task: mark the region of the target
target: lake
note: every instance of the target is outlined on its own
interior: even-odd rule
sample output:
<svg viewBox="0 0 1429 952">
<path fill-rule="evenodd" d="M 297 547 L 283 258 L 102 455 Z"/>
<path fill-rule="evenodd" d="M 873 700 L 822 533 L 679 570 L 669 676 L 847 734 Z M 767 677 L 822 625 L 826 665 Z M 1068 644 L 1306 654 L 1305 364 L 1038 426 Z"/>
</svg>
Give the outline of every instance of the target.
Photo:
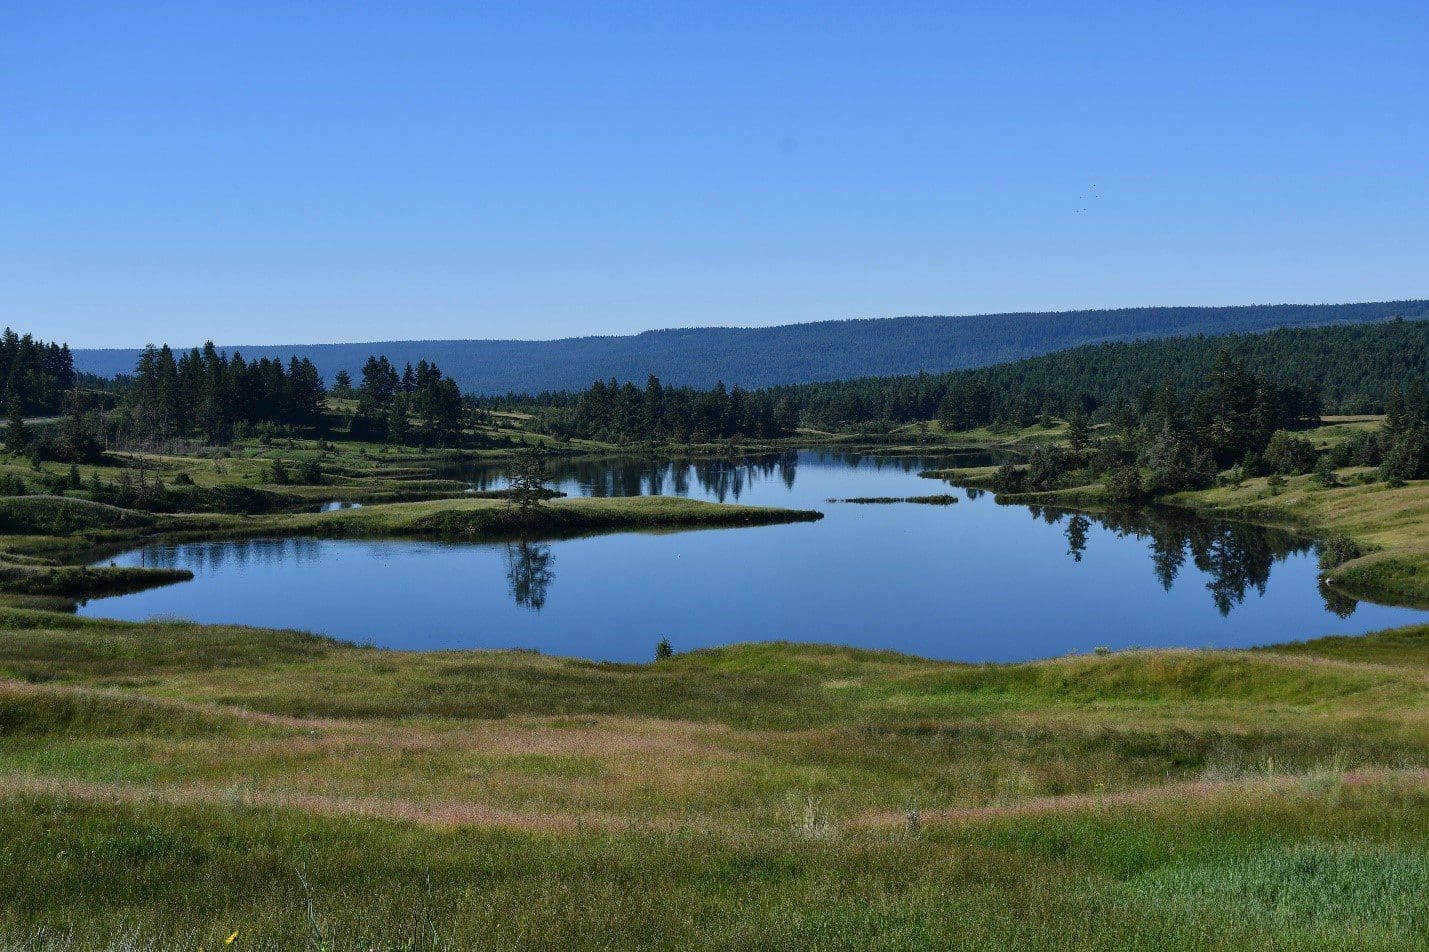
<svg viewBox="0 0 1429 952">
<path fill-rule="evenodd" d="M 679 651 L 745 641 L 784 640 L 845 644 L 961 661 L 1011 661 L 1131 646 L 1237 647 L 1375 630 L 1424 621 L 1429 613 L 1352 601 L 1320 590 L 1313 548 L 1284 531 L 1205 520 L 1164 509 L 1106 518 L 994 502 L 991 493 L 956 489 L 917 474 L 928 467 L 986 464 L 992 457 L 872 457 L 812 451 L 660 463 L 643 460 L 554 461 L 554 486 L 571 495 L 666 494 L 727 502 L 818 509 L 827 515 L 819 523 L 487 543 L 288 539 L 150 545 L 101 563 L 192 569 L 193 581 L 90 602 L 79 609 L 85 615 L 135 620 L 165 617 L 305 630 L 397 649 L 519 648 L 599 660 L 648 661 L 662 636 Z M 443 472 L 485 490 L 506 484 L 503 467 L 469 464 Z M 956 505 L 838 503 L 829 499 L 951 494 Z"/>
</svg>

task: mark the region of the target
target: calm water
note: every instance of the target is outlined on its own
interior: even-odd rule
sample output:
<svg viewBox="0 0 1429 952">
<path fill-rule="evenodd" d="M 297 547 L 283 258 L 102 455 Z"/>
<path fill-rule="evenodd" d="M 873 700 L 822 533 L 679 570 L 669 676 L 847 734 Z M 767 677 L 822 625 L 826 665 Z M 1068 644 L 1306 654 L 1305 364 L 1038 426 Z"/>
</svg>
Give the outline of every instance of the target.
<svg viewBox="0 0 1429 952">
<path fill-rule="evenodd" d="M 662 635 L 681 650 L 751 640 L 781 639 L 849 644 L 959 660 L 1021 660 L 1109 646 L 1247 646 L 1335 633 L 1358 633 L 1425 620 L 1427 613 L 1325 597 L 1318 588 L 1313 550 L 1284 533 L 1163 513 L 1107 519 L 994 503 L 990 494 L 955 490 L 954 506 L 839 504 L 829 498 L 922 495 L 949 492 L 947 485 L 916 475 L 948 458 L 893 460 L 803 452 L 744 459 L 654 465 L 641 461 L 562 464 L 555 485 L 573 495 L 668 494 L 722 501 L 821 509 L 827 517 L 818 523 L 488 544 L 292 539 L 149 546 L 119 556 L 117 564 L 190 568 L 194 581 L 88 603 L 82 614 L 137 620 L 160 617 L 298 628 L 393 648 L 532 648 L 553 654 L 625 661 L 647 660 Z M 483 489 L 505 484 L 499 468 L 470 467 L 454 473 Z"/>
</svg>

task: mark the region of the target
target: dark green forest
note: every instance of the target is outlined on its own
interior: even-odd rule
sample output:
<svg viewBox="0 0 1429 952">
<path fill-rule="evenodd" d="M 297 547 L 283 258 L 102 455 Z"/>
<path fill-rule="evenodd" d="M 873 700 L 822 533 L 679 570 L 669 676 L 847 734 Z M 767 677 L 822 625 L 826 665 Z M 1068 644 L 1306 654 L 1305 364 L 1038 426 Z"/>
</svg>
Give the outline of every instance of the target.
<svg viewBox="0 0 1429 952">
<path fill-rule="evenodd" d="M 900 424 L 937 419 L 950 431 L 988 425 L 1027 426 L 1045 414 L 1064 418 L 1079 412 L 1094 420 L 1146 416 L 1165 387 L 1186 395 L 1203 388 L 1220 354 L 1226 352 L 1266 387 L 1284 424 L 1326 412 L 1381 412 L 1391 390 L 1429 375 L 1429 321 L 1395 321 L 1387 323 L 1276 331 L 1220 337 L 1194 337 L 1085 346 L 1040 357 L 977 370 L 775 387 L 751 392 L 719 385 L 707 392 L 665 387 L 652 375 L 643 386 L 601 381 L 582 391 L 481 399 L 480 404 L 492 409 L 518 409 L 535 412 L 551 433 L 620 441 L 785 436 L 793 419 L 819 429 L 879 432 Z"/>
<path fill-rule="evenodd" d="M 1324 412 L 1381 412 L 1390 389 L 1429 376 L 1429 321 L 1396 321 L 1383 324 L 1286 330 L 1218 337 L 1202 336 L 1084 346 L 998 366 L 947 374 L 873 378 L 771 389 L 773 399 L 792 399 L 806 424 L 831 430 L 868 423 L 904 423 L 937 418 L 954 431 L 1001 422 L 1026 426 L 1045 413 L 1065 418 L 1076 409 L 1106 419 L 1119 405 L 1145 410 L 1162 384 L 1184 392 L 1200 387 L 1223 349 L 1243 363 L 1246 369 L 1279 387 L 1315 394 Z"/>
<path fill-rule="evenodd" d="M 67 392 L 77 384 L 72 354 L 67 345 L 38 340 L 28 333 L 21 335 L 7 326 L 0 338 L 0 403 L 27 415 L 52 414 L 60 410 Z"/>
<path fill-rule="evenodd" d="M 631 336 L 600 336 L 547 341 L 493 340 L 403 341 L 369 343 L 241 347 L 247 359 L 309 358 L 329 384 L 342 369 L 356 380 L 369 354 L 381 354 L 398 366 L 423 360 L 441 365 L 464 393 L 492 395 L 580 389 L 596 379 L 642 382 L 653 373 L 667 385 L 711 388 L 719 381 L 749 389 L 796 383 L 924 372 L 937 373 L 1013 361 L 1088 343 L 1201 334 L 1220 335 L 1323 325 L 1383 322 L 1399 315 L 1409 319 L 1429 317 L 1429 300 L 1325 305 L 1258 305 L 1235 307 L 1158 307 L 960 316 L 915 316 L 884 319 L 831 321 L 760 328 L 690 328 L 655 330 Z M 140 350 L 76 350 L 76 368 L 108 377 L 133 372 Z"/>
</svg>

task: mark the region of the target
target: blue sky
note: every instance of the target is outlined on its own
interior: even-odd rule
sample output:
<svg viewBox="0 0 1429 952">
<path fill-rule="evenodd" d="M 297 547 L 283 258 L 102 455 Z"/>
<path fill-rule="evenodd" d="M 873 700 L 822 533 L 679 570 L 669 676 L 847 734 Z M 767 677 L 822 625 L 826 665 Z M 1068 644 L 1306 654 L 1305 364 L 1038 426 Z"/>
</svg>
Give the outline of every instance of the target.
<svg viewBox="0 0 1429 952">
<path fill-rule="evenodd" d="M 841 318 L 1112 306 L 1369 300 L 1429 296 L 1429 4 L 1178 4 L 956 3 L 821 4 L 156 3 L 9 2 L 0 5 L 0 320 L 81 346 L 293 342 L 452 337 L 543 338 L 686 325 L 759 325 Z"/>
</svg>

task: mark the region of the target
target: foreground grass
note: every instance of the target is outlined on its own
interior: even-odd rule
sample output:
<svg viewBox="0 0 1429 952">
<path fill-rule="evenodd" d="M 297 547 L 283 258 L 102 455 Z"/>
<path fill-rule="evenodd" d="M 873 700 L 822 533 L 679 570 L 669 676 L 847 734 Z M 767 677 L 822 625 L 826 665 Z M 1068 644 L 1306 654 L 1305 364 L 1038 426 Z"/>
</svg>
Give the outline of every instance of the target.
<svg viewBox="0 0 1429 952">
<path fill-rule="evenodd" d="M 0 802 L 0 827 L 25 875 L 9 879 L 0 926 L 21 941 L 52 936 L 86 949 L 133 937 L 166 948 L 218 947 L 235 930 L 239 948 L 940 948 L 1417 948 L 1428 924 L 1421 900 L 1429 875 L 1429 803 L 1421 786 L 1391 777 L 1373 781 L 1236 788 L 1201 797 L 1169 796 L 1140 808 L 1110 811 L 1093 807 L 1057 814 L 874 831 L 787 829 L 730 834 L 693 831 L 554 834 L 473 827 L 434 828 L 229 805 L 98 804 L 61 796 L 11 795 Z"/>
<path fill-rule="evenodd" d="M 125 624 L 15 609 L 0 611 L 0 940 L 21 948 L 214 947 L 236 929 L 239 947 L 400 948 L 547 947 L 1092 948 L 1417 948 L 1426 926 L 1423 898 L 1429 855 L 1429 626 L 1248 652 L 1132 651 L 1015 665 L 962 665 L 846 648 L 782 644 L 743 644 L 642 665 L 601 664 L 515 652 L 390 653 L 284 631 L 174 624 Z"/>
</svg>

